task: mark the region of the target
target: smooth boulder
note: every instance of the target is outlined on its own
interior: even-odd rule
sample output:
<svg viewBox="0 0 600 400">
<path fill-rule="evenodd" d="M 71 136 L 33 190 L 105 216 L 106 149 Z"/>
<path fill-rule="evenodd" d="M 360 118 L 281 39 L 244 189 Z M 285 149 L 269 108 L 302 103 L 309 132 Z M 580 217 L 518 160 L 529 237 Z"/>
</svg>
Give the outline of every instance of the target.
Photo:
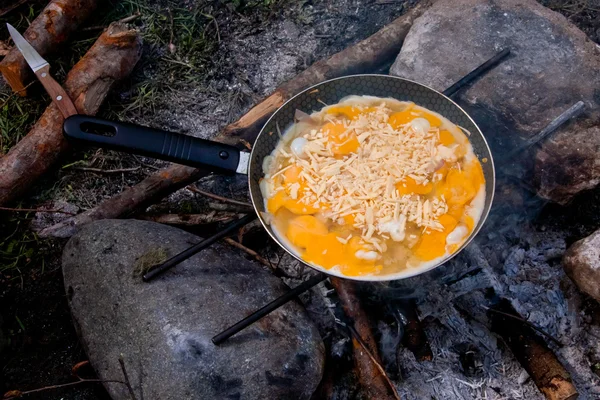
<svg viewBox="0 0 600 400">
<path fill-rule="evenodd" d="M 140 276 L 151 265 L 163 261 L 201 239 L 182 230 L 151 222 L 132 220 L 102 220 L 87 225 L 67 243 L 63 255 L 63 271 L 67 297 L 75 324 L 92 365 L 101 379 L 124 380 L 118 361 L 121 354 L 137 398 L 156 399 L 308 399 L 321 380 L 324 361 L 324 346 L 317 330 L 299 303 L 291 302 L 230 339 L 220 346 L 212 345 L 211 337 L 285 292 L 287 288 L 282 282 L 260 266 L 240 255 L 237 250 L 216 244 L 177 266 L 152 282 L 144 283 Z M 113 399 L 129 399 L 127 387 L 118 383 L 106 383 L 106 387 Z"/>
<path fill-rule="evenodd" d="M 563 266 L 566 273 L 580 289 L 598 301 L 600 301 L 600 229 L 591 235 L 574 243 L 566 252 L 563 259 Z"/>
<path fill-rule="evenodd" d="M 598 46 L 563 16 L 541 5 L 534 0 L 450 0 L 437 2 L 414 23 L 391 70 L 391 74 L 417 81 L 442 91 L 502 49 L 510 48 L 511 56 L 457 95 L 455 99 L 476 121 L 488 139 L 497 162 L 502 162 L 502 156 L 526 139 L 536 134 L 561 113 L 580 100 L 586 104 L 586 114 L 579 118 L 592 126 L 598 126 L 600 119 L 600 52 Z M 560 157 L 548 157 L 540 156 L 535 166 L 539 194 L 558 203 L 567 203 L 578 191 L 597 185 L 597 177 L 569 170 L 562 171 L 560 187 L 548 177 L 548 172 L 560 167 L 564 160 Z M 580 130 L 576 123 L 561 127 L 559 133 L 570 140 L 571 155 L 587 165 L 600 163 L 600 156 L 597 146 L 587 146 L 589 132 Z"/>
</svg>

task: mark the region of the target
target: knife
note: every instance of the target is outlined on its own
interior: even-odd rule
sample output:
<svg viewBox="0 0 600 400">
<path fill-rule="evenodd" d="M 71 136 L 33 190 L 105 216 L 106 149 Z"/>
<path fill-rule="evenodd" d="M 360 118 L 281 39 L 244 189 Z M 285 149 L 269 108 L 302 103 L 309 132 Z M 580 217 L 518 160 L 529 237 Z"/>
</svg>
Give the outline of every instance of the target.
<svg viewBox="0 0 600 400">
<path fill-rule="evenodd" d="M 8 30 L 13 41 L 36 76 L 59 109 L 65 119 L 70 116 L 78 113 L 71 99 L 60 85 L 50 74 L 50 68 L 49 63 L 45 60 L 40 55 L 13 26 L 7 23 Z"/>
</svg>

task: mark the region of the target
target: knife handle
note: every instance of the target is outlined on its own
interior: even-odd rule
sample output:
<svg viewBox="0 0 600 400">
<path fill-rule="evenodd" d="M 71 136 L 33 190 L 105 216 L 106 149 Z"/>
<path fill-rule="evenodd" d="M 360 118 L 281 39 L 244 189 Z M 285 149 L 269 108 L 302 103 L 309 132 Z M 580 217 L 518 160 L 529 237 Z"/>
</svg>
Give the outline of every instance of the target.
<svg viewBox="0 0 600 400">
<path fill-rule="evenodd" d="M 65 118 L 78 113 L 73 103 L 70 98 L 58 82 L 56 82 L 49 72 L 50 66 L 46 65 L 35 72 L 35 74 L 44 87 L 47 92 L 51 97 L 54 104 L 55 103 Z"/>
<path fill-rule="evenodd" d="M 240 152 L 236 147 L 187 135 L 164 131 L 127 123 L 116 122 L 83 115 L 74 115 L 64 120 L 63 133 L 68 139 L 81 143 L 141 155 L 148 156 L 194 167 L 207 169 L 213 172 L 226 173 L 235 173 L 240 161 Z"/>
</svg>

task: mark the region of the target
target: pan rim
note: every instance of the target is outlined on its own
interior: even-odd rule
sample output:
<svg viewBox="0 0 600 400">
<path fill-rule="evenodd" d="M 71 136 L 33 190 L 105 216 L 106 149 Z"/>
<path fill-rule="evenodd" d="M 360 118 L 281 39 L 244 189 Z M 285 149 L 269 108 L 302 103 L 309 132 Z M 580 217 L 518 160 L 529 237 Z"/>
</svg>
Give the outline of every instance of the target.
<svg viewBox="0 0 600 400">
<path fill-rule="evenodd" d="M 486 193 L 486 200 L 489 196 L 489 206 L 484 209 L 477 225 L 467 238 L 455 252 L 442 259 L 438 262 L 427 267 L 406 269 L 393 274 L 379 275 L 349 276 L 315 265 L 304 260 L 293 251 L 276 236 L 271 231 L 272 227 L 267 223 L 258 209 L 255 197 L 252 193 L 251 186 L 252 167 L 256 145 L 251 148 L 248 172 L 248 183 L 251 200 L 260 222 L 273 240 L 291 256 L 303 264 L 317 271 L 333 277 L 363 282 L 386 282 L 406 279 L 420 275 L 438 268 L 453 258 L 465 249 L 477 235 L 486 222 L 493 204 L 495 192 L 495 166 L 492 153 L 487 140 L 477 123 L 473 119 L 464 109 L 450 98 L 437 90 L 419 82 L 410 79 L 384 74 L 352 74 L 326 80 L 311 86 L 297 93 L 281 105 L 264 123 L 256 139 L 255 144 L 265 132 L 265 128 L 276 116 L 279 111 L 283 109 L 291 102 L 301 95 L 322 85 L 338 80 L 365 77 L 381 77 L 385 79 L 394 79 L 412 83 L 424 87 L 441 96 L 460 110 L 472 123 L 481 137 L 489 155 L 488 163 L 490 164 L 492 183 L 490 193 Z"/>
</svg>

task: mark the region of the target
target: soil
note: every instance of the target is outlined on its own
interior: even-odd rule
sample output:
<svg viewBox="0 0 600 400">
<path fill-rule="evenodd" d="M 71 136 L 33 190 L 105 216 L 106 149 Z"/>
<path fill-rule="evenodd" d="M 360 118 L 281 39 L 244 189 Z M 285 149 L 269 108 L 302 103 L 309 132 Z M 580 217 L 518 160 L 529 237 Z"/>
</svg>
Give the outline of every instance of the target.
<svg viewBox="0 0 600 400">
<path fill-rule="evenodd" d="M 209 138 L 222 126 L 234 120 L 279 84 L 314 62 L 366 37 L 402 13 L 403 8 L 411 5 L 411 1 L 386 2 L 369 0 L 279 1 L 239 1 L 201 4 L 201 9 L 213 15 L 218 26 L 218 42 L 207 46 L 207 57 L 193 62 L 192 69 L 173 69 L 167 59 L 177 58 L 178 54 L 170 55 L 168 40 L 157 41 L 150 20 L 143 18 L 135 23 L 145 36 L 144 56 L 133 76 L 116 90 L 102 110 L 102 115 Z M 70 370 L 75 364 L 86 359 L 73 328 L 65 296 L 59 259 L 64 242 L 39 241 L 28 229 L 32 214 L 17 217 L 3 212 L 0 216 L 0 394 L 10 390 L 26 390 L 75 381 Z M 39 207 L 43 203 L 62 201 L 82 209 L 91 208 L 100 201 L 139 181 L 163 163 L 157 161 L 109 152 L 80 150 L 63 160 L 61 167 L 51 172 L 21 206 Z M 578 240 L 599 227 L 597 200 L 600 196 L 600 188 L 580 195 L 570 207 L 546 206 L 539 219 L 546 224 L 573 224 L 572 240 Z M 596 0 L 559 2 L 551 0 L 543 3 L 565 14 L 594 40 L 600 42 L 600 7 Z M 46 391 L 27 397 L 33 399 L 109 399 L 100 384 L 85 383 L 77 386 Z M 162 17 L 157 20 L 164 25 L 169 23 L 168 6 L 177 17 L 196 7 L 202 2 L 191 0 L 127 0 L 124 4 L 139 4 Z M 161 204 L 166 210 L 183 211 L 199 206 L 190 193 L 179 192 Z M 106 169 L 140 167 L 136 171 L 124 174 L 99 174 L 77 171 L 78 165 Z M 88 22 L 90 26 L 96 25 L 110 14 L 108 7 L 100 10 L 98 20 Z M 17 19 L 29 14 L 27 7 L 20 7 L 10 17 Z M 202 185 L 216 187 L 225 182 L 218 179 Z M 40 223 L 50 225 L 59 215 L 53 215 Z M 31 95 L 45 100 L 35 88 Z M 212 40 L 217 39 L 217 32 L 208 30 Z M 192 63 L 185 53 L 179 61 Z M 182 41 L 174 40 L 173 45 L 183 48 Z M 245 182 L 236 182 L 235 186 L 245 187 Z M 60 68 L 58 78 L 65 74 Z"/>
</svg>

